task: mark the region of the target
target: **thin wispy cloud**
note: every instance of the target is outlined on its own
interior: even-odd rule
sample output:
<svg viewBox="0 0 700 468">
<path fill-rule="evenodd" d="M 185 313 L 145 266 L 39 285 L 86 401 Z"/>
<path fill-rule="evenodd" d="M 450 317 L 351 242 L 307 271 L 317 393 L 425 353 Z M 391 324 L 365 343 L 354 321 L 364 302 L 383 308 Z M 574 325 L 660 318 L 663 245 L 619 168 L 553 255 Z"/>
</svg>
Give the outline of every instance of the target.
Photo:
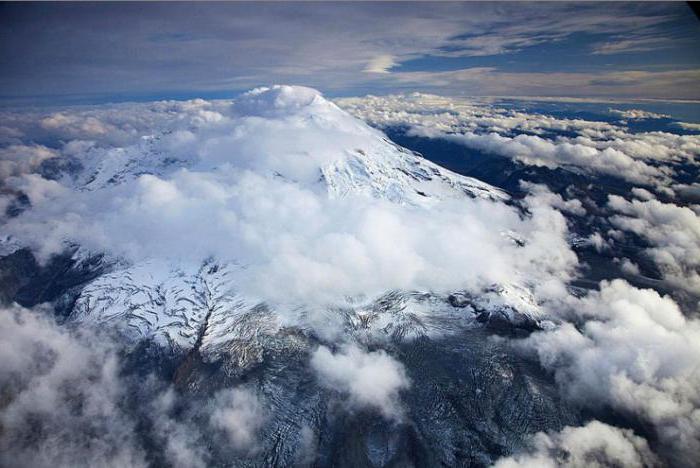
<svg viewBox="0 0 700 468">
<path fill-rule="evenodd" d="M 533 78 L 525 71 L 532 63 L 561 79 L 544 81 L 536 92 L 545 95 L 571 94 L 570 87 L 575 85 L 578 95 L 599 94 L 628 97 L 635 89 L 641 97 L 689 97 L 672 84 L 662 96 L 650 89 L 657 73 L 688 73 L 700 67 L 700 62 L 691 50 L 699 29 L 688 22 L 689 9 L 684 5 L 616 5 L 528 4 L 414 3 L 406 4 L 380 3 L 249 4 L 245 3 L 196 5 L 155 3 L 143 5 L 79 4 L 3 5 L 0 23 L 0 85 L 5 103 L 61 97 L 62 101 L 141 99 L 147 97 L 173 97 L 236 92 L 276 81 L 314 86 L 328 93 L 351 95 L 359 91 L 380 93 L 397 85 L 407 87 L 436 86 L 452 93 L 450 86 L 477 70 L 490 69 L 508 95 L 531 94 Z M 671 29 L 674 37 L 685 39 L 686 54 L 671 61 L 660 55 L 636 56 L 615 67 L 601 60 L 575 63 L 569 57 L 591 57 L 591 50 L 601 54 L 657 51 L 667 43 Z M 631 72 L 651 73 L 639 83 L 620 83 L 604 89 L 590 82 L 606 74 L 622 74 Z M 488 93 L 476 86 L 466 88 L 471 95 Z M 698 90 L 696 77 L 691 83 Z"/>
<path fill-rule="evenodd" d="M 646 52 L 667 49 L 674 47 L 678 42 L 672 38 L 664 37 L 641 37 L 637 38 L 631 38 L 625 39 L 623 38 L 599 44 L 594 47 L 593 54 L 600 55 L 611 55 L 636 52 Z"/>
</svg>

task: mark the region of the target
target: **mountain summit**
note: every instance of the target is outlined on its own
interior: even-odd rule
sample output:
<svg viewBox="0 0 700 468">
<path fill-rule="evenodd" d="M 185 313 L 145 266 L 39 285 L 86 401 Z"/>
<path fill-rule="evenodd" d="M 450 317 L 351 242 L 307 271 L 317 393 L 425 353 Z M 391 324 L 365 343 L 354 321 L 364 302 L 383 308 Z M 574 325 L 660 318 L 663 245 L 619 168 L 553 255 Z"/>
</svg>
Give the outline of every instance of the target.
<svg viewBox="0 0 700 468">
<path fill-rule="evenodd" d="M 322 320 L 325 334 L 349 330 L 372 334 L 421 335 L 484 322 L 492 313 L 505 323 L 533 324 L 539 314 L 530 284 L 544 273 L 536 271 L 537 242 L 528 242 L 545 228 L 542 219 L 528 219 L 506 204 L 507 194 L 475 179 L 455 174 L 390 141 L 383 133 L 354 118 L 309 87 L 275 86 L 255 89 L 232 101 L 161 102 L 130 110 L 148 116 L 151 133 L 130 136 L 125 143 L 106 145 L 85 142 L 55 158 L 51 178 L 28 179 L 31 206 L 9 223 L 14 241 L 33 247 L 40 259 L 68 250 L 80 264 L 101 255 L 100 274 L 74 294 L 69 320 L 112 324 L 137 341 L 144 338 L 180 349 L 231 349 L 232 343 L 245 343 L 246 350 L 265 334 L 275 335 L 284 326 L 316 327 Z M 504 261 L 504 256 L 523 256 L 522 263 Z M 331 311 L 342 305 L 343 315 Z M 258 354 L 245 351 L 246 360 Z M 24 236 L 30 231 L 44 236 Z"/>
<path fill-rule="evenodd" d="M 363 193 L 400 203 L 425 204 L 432 197 L 481 197 L 501 201 L 507 198 L 503 192 L 475 179 L 454 174 L 391 142 L 380 132 L 351 116 L 310 88 L 280 85 L 267 88 L 257 88 L 244 94 L 233 102 L 208 102 L 199 100 L 186 103 L 190 119 L 167 119 L 157 133 L 146 135 L 134 145 L 107 150 L 103 155 L 91 150 L 79 157 L 81 166 L 85 167 L 75 186 L 79 189 L 90 189 L 119 184 L 145 174 L 166 176 L 184 168 L 192 171 L 207 172 L 235 169 L 252 172 L 264 177 L 276 176 L 315 190 L 325 190 L 332 196 Z"/>
</svg>

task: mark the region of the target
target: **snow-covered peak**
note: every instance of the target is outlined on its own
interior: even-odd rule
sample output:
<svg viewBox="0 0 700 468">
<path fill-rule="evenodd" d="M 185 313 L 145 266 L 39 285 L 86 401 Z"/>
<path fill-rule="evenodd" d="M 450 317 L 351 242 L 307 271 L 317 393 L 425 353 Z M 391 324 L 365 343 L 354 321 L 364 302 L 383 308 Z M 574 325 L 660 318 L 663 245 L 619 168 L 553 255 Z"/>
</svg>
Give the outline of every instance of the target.
<svg viewBox="0 0 700 468">
<path fill-rule="evenodd" d="M 171 119 L 171 112 L 164 113 L 168 118 L 153 124 L 154 133 L 143 137 L 135 144 L 116 147 L 90 147 L 75 156 L 83 169 L 72 181 L 76 189 L 93 191 L 127 183 L 146 174 L 169 178 L 182 169 L 215 175 L 221 178 L 225 173 L 236 179 L 243 170 L 264 177 L 275 177 L 336 198 L 351 195 L 366 195 L 414 205 L 430 204 L 438 199 L 472 197 L 503 200 L 507 197 L 499 190 L 475 179 L 454 174 L 389 141 L 384 134 L 344 111 L 311 88 L 280 85 L 267 88 L 257 88 L 232 101 L 194 101 L 183 104 L 178 119 Z"/>
<path fill-rule="evenodd" d="M 372 324 L 371 329 L 381 334 L 393 328 L 402 336 L 415 335 L 429 321 L 442 330 L 446 323 L 471 325 L 483 309 L 509 317 L 515 308 L 530 318 L 537 316 L 536 299 L 528 285 L 543 284 L 566 275 L 573 262 L 561 234 L 567 227 L 560 215 L 539 207 L 538 217 L 528 218 L 504 202 L 508 195 L 483 182 L 451 172 L 390 141 L 386 135 L 354 117 L 309 88 L 278 86 L 253 90 L 232 101 L 151 103 L 145 133 L 122 144 L 73 144 L 63 175 L 54 181 L 26 179 L 32 206 L 8 224 L 8 231 L 44 259 L 67 245 L 78 245 L 84 254 L 107 254 L 116 268 L 86 285 L 75 302 L 74 319 L 118 324 L 140 336 L 185 348 L 227 341 L 249 325 L 248 318 L 268 314 L 270 323 L 309 327 L 308 311 L 336 314 L 339 304 L 351 323 Z M 469 315 L 460 307 L 447 306 L 447 296 L 455 290 L 490 298 L 487 305 L 473 299 Z M 540 259 L 552 256 L 557 268 L 539 269 Z M 563 255 L 551 254 L 553 244 L 565 250 Z M 115 112 L 142 112 L 142 106 Z"/>
</svg>

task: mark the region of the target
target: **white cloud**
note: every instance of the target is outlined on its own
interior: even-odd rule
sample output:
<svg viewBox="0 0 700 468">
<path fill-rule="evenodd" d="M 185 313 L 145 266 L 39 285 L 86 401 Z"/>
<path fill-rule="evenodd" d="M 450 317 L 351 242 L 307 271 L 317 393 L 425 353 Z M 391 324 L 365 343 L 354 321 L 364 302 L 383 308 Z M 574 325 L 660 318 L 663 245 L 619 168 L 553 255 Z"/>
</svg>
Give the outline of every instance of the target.
<svg viewBox="0 0 700 468">
<path fill-rule="evenodd" d="M 609 244 L 603 237 L 600 233 L 594 231 L 586 240 L 586 244 L 593 246 L 599 253 L 611 248 Z"/>
<path fill-rule="evenodd" d="M 215 407 L 211 415 L 211 425 L 224 431 L 233 448 L 240 451 L 247 452 L 254 451 L 257 447 L 257 436 L 265 420 L 265 410 L 257 396 L 252 390 L 245 388 L 238 388 L 221 391 L 215 398 Z"/>
<path fill-rule="evenodd" d="M 329 200 L 299 186 L 245 172 L 222 172 L 217 175 L 181 171 L 168 180 L 146 174 L 125 185 L 97 192 L 80 192 L 38 202 L 33 210 L 9 221 L 6 230 L 34 246 L 41 258 L 62 250 L 67 239 L 96 252 L 104 251 L 135 261 L 147 258 L 171 258 L 173 254 L 196 262 L 212 254 L 223 260 L 236 260 L 248 265 L 250 293 L 274 299 L 331 299 L 347 294 L 379 293 L 392 288 L 443 289 L 480 286 L 526 278 L 555 279 L 574 267 L 576 260 L 565 243 L 566 224 L 558 213 L 543 203 L 532 217 L 520 219 L 515 210 L 499 203 L 483 201 L 445 202 L 433 208 L 430 217 L 423 217 L 424 210 L 361 197 Z M 530 259 L 549 258 L 555 253 L 560 259 L 547 266 L 552 272 L 531 271 Z M 516 231 L 529 243 L 524 248 L 494 233 Z M 31 186 L 34 194 L 43 183 Z"/>
<path fill-rule="evenodd" d="M 42 119 L 38 124 L 43 128 L 50 131 L 58 131 L 71 134 L 76 139 L 87 139 L 100 138 L 110 133 L 114 133 L 117 129 L 105 124 L 100 120 L 93 116 L 84 116 L 58 112 Z"/>
<path fill-rule="evenodd" d="M 0 464 L 7 466 L 53 467 L 58 466 L 141 467 L 151 466 L 152 444 L 157 444 L 157 456 L 173 467 L 204 467 L 211 461 L 211 428 L 222 430 L 232 447 L 238 451 L 247 453 L 257 448 L 259 433 L 265 420 L 265 412 L 255 393 L 243 387 L 224 390 L 205 400 L 197 399 L 195 408 L 167 384 L 150 375 L 134 375 L 121 358 L 133 350 L 84 323 L 79 328 L 56 324 L 48 308 L 26 309 L 14 306 L 0 309 L 0 379 L 3 383 L 4 404 L 0 410 Z M 193 420 L 200 414 L 208 424 L 203 426 Z"/>
<path fill-rule="evenodd" d="M 571 140 L 572 143 L 583 144 L 602 150 L 608 148 L 623 152 L 630 157 L 652 165 L 660 163 L 668 167 L 661 167 L 670 174 L 674 174 L 669 166 L 676 163 L 683 164 L 696 164 L 695 160 L 700 152 L 700 137 L 693 135 L 678 135 L 665 132 L 653 132 L 630 134 L 618 132 L 607 137 L 603 135 L 592 135 L 580 136 Z"/>
<path fill-rule="evenodd" d="M 207 466 L 207 451 L 206 446 L 202 439 L 201 431 L 187 421 L 183 421 L 175 416 L 177 401 L 177 394 L 172 388 L 168 388 L 151 401 L 151 407 L 147 409 L 153 423 L 154 432 L 162 448 L 162 453 L 169 464 L 176 468 L 202 468 Z"/>
<path fill-rule="evenodd" d="M 559 327 L 532 335 L 525 343 L 537 352 L 542 364 L 553 372 L 566 397 L 582 405 L 607 405 L 654 425 L 663 444 L 674 449 L 679 460 L 698 451 L 698 365 L 700 330 L 697 320 L 685 318 L 672 300 L 618 281 L 601 284 L 601 290 L 576 299 L 565 289 L 578 260 L 567 244 L 567 225 L 559 210 L 582 216 L 587 212 L 578 200 L 566 200 L 538 185 L 524 184 L 530 194 L 522 202 L 530 217 L 497 200 L 464 198 L 448 172 L 441 173 L 448 184 L 426 183 L 431 196 L 418 196 L 396 182 L 395 164 L 371 165 L 400 154 L 380 134 L 345 114 L 310 89 L 259 89 L 236 101 L 137 104 L 82 111 L 112 129 L 102 134 L 92 121 L 86 128 L 67 111 L 48 130 L 69 139 L 52 158 L 77 157 L 85 169 L 52 182 L 33 173 L 32 150 L 7 179 L 7 186 L 27 194 L 33 207 L 2 226 L 34 249 L 43 260 L 71 242 L 136 263 L 150 259 L 198 263 L 209 255 L 244 265 L 241 275 L 230 280 L 238 291 L 270 302 L 328 303 L 350 295 L 373 295 L 392 289 L 444 291 L 516 282 L 535 295 L 534 301 L 565 321 Z M 421 95 L 410 99 L 386 98 L 391 110 L 371 109 L 372 118 L 382 122 L 404 122 L 441 137 L 457 131 L 472 143 L 533 164 L 568 165 L 604 173 L 627 170 L 629 180 L 654 181 L 667 175 L 650 161 L 690 161 L 697 152 L 697 139 L 659 133 L 634 136 L 611 124 L 524 114 Z M 0 435 L 15 444 L 30 430 L 23 422 L 31 411 L 48 412 L 46 404 L 65 403 L 64 385 L 76 383 L 93 415 L 114 425 L 99 443 L 83 453 L 83 420 L 61 410 L 46 417 L 46 424 L 65 445 L 27 454 L 31 447 L 16 445 L 1 456 L 10 461 L 32 455 L 38 465 L 83 457 L 107 464 L 113 459 L 138 466 L 144 455 L 138 444 L 107 450 L 112 437 L 128 441 L 133 422 L 118 407 L 122 392 L 113 352 L 73 338 L 38 319 L 12 313 L 4 316 L 3 376 L 21 375 L 18 397 L 1 413 L 11 430 Z M 634 188 L 635 201 L 611 196 L 607 207 L 615 211 L 613 237 L 620 239 L 623 231 L 633 231 L 652 244 L 649 253 L 673 283 L 697 291 L 700 229 L 694 210 L 657 201 L 644 189 Z M 334 352 L 323 345 L 313 352 L 310 364 L 322 385 L 346 395 L 351 408 L 373 408 L 391 421 L 403 417 L 399 394 L 411 385 L 402 364 L 387 354 L 347 345 Z M 537 454 L 502 461 L 533 460 L 555 463 L 559 448 L 575 461 L 593 456 L 633 464 L 646 458 L 646 445 L 631 433 L 595 424 L 538 437 Z M 222 391 L 210 406 L 209 422 L 224 433 L 234 450 L 253 451 L 266 417 L 263 403 L 247 388 Z M 152 403 L 156 436 L 166 441 L 164 455 L 173 465 L 198 466 L 208 461 L 199 434 L 174 416 L 172 394 L 167 393 Z M 579 138 L 547 140 L 546 131 L 567 129 L 587 135 Z M 57 359 L 48 363 L 35 357 L 48 346 Z M 606 239 L 594 234 L 589 241 L 603 249 Z M 623 258 L 622 269 L 634 274 L 636 265 Z M 529 131 L 533 135 L 510 136 L 508 131 Z M 159 271 L 148 270 L 157 284 Z"/>
<path fill-rule="evenodd" d="M 237 292 L 271 304 L 292 303 L 313 306 L 342 301 L 347 296 L 371 296 L 394 289 L 444 292 L 515 283 L 534 295 L 533 303 L 568 321 L 527 341 L 552 373 L 567 397 L 585 406 L 596 401 L 651 422 L 665 445 L 676 447 L 680 457 L 696 449 L 697 426 L 697 322 L 684 318 L 673 301 L 619 282 L 603 283 L 601 290 L 576 299 L 565 289 L 579 262 L 567 243 L 567 223 L 559 210 L 584 217 L 583 203 L 550 193 L 542 185 L 524 184 L 529 195 L 520 203 L 530 216 L 502 202 L 502 194 L 471 181 L 494 198 L 466 198 L 460 190 L 466 180 L 446 171 L 421 186 L 427 193 L 418 196 L 401 171 L 403 156 L 383 135 L 346 114 L 311 90 L 282 87 L 256 90 L 235 101 L 142 104 L 81 111 L 113 126 L 116 136 L 94 132 L 95 141 L 68 138 L 54 158 L 76 158 L 84 169 L 49 182 L 38 175 L 31 164 L 6 179 L 7 186 L 28 195 L 33 207 L 4 223 L 3 229 L 31 247 L 44 260 L 70 242 L 137 264 L 148 259 L 198 264 L 209 255 L 244 266 L 229 278 Z M 400 104 L 396 98 L 385 98 L 393 106 L 385 116 L 375 107 L 371 118 L 409 122 L 418 130 L 458 138 L 534 164 L 569 164 L 600 172 L 629 169 L 629 177 L 655 180 L 666 175 L 649 161 L 690 160 L 697 141 L 668 134 L 630 135 L 614 125 L 515 113 L 427 96 L 417 96 Z M 633 231 L 652 244 L 649 254 L 665 269 L 666 278 L 695 289 L 698 261 L 694 256 L 700 234 L 694 211 L 649 198 L 647 190 L 635 188 L 635 201 L 610 196 L 608 207 L 618 213 L 610 220 L 619 231 Z M 403 417 L 399 394 L 411 385 L 402 365 L 383 351 L 369 352 L 349 344 L 334 352 L 322 346 L 312 354 L 311 365 L 321 384 L 346 396 L 351 408 L 374 409 L 392 421 Z M 208 420 L 225 434 L 233 450 L 256 450 L 256 437 L 266 420 L 263 405 L 248 389 L 233 389 L 217 395 Z M 195 466 L 208 462 L 198 433 L 176 419 L 167 394 L 153 405 L 152 420 L 170 463 Z M 554 129 L 589 132 L 585 138 L 549 140 L 542 136 Z M 126 428 L 133 422 L 109 404 L 95 406 L 100 412 L 114 411 Z M 136 445 L 121 455 L 139 458 L 144 451 Z M 606 239 L 594 235 L 590 242 L 603 249 Z M 532 135 L 509 136 L 509 131 L 526 131 Z M 120 400 L 117 383 L 109 396 Z M 69 136 L 75 129 L 51 129 Z M 655 153 L 656 146 L 666 146 L 666 154 Z M 159 269 L 149 271 L 158 283 Z M 634 273 L 633 263 L 621 267 Z"/>
<path fill-rule="evenodd" d="M 30 174 L 25 174 L 20 177 L 13 177 L 6 180 L 6 186 L 18 192 L 26 195 L 32 204 L 37 206 L 61 196 L 67 193 L 67 188 L 55 181 L 46 179 L 37 174 L 32 173 Z"/>
<path fill-rule="evenodd" d="M 700 183 L 696 182 L 691 184 L 674 184 L 672 188 L 668 188 L 672 197 L 677 196 L 680 200 L 687 201 L 692 203 L 696 203 L 700 202 Z"/>
<path fill-rule="evenodd" d="M 629 468 L 643 468 L 656 465 L 658 462 L 650 450 L 646 441 L 629 430 L 620 429 L 597 421 L 593 421 L 581 427 L 566 427 L 558 433 L 538 433 L 533 438 L 528 452 L 501 459 L 494 464 L 494 468 L 572 468 L 622 466 Z"/>
<path fill-rule="evenodd" d="M 623 258 L 620 262 L 620 266 L 622 271 L 630 275 L 640 275 L 640 271 L 639 266 L 627 258 Z"/>
<path fill-rule="evenodd" d="M 634 120 L 659 119 L 666 119 L 671 117 L 665 114 L 656 113 L 639 109 L 620 110 L 616 109 L 609 109 L 609 112 L 612 114 L 618 115 L 625 119 Z"/>
<path fill-rule="evenodd" d="M 390 356 L 383 350 L 368 352 L 361 349 L 354 345 L 346 345 L 334 354 L 328 347 L 320 346 L 313 354 L 311 360 L 311 366 L 317 374 L 322 385 L 347 395 L 350 399 L 351 406 L 358 408 L 372 408 L 380 411 L 383 416 L 389 419 L 400 419 L 402 415 L 399 392 L 410 387 L 410 382 L 402 364 Z"/>
<path fill-rule="evenodd" d="M 634 69 L 588 73 L 584 72 L 507 72 L 494 67 L 474 67 L 447 71 L 436 71 L 395 72 L 391 75 L 403 88 L 438 89 L 445 94 L 458 95 L 462 94 L 480 96 L 512 96 L 516 94 L 521 97 L 540 96 L 594 97 L 599 96 L 634 99 L 644 98 L 697 100 L 699 96 L 695 88 L 700 76 L 700 69 L 696 68 L 686 69 L 653 71 Z"/>
<path fill-rule="evenodd" d="M 4 56 L 9 71 L 0 84 L 8 96 L 26 96 L 29 89 L 34 96 L 59 95 L 70 97 L 87 94 L 127 94 L 191 90 L 215 91 L 243 89 L 268 82 L 272 75 L 279 81 L 302 83 L 329 90 L 346 90 L 369 86 L 380 89 L 395 89 L 411 79 L 420 89 L 438 82 L 452 90 L 483 93 L 499 89 L 511 94 L 531 92 L 533 87 L 550 95 L 562 95 L 562 90 L 591 95 L 602 87 L 595 79 L 604 81 L 609 74 L 561 73 L 554 78 L 549 74 L 490 73 L 485 81 L 464 83 L 465 72 L 450 74 L 405 74 L 397 81 L 393 73 L 361 73 L 377 56 L 390 55 L 399 63 L 418 58 L 465 57 L 510 54 L 536 45 L 559 41 L 578 33 L 639 39 L 657 31 L 677 9 L 641 6 L 634 11 L 615 5 L 607 6 L 572 4 L 534 5 L 473 5 L 469 3 L 409 4 L 402 8 L 367 2 L 357 5 L 337 3 L 326 5 L 270 5 L 262 10 L 236 4 L 214 4 L 201 8 L 195 17 L 183 5 L 167 9 L 157 4 L 138 9 L 101 5 L 73 19 L 57 13 L 44 15 L 44 27 L 37 31 L 29 18 L 14 16 L 13 41 L 18 46 Z M 607 95 L 649 92 L 636 82 L 606 87 Z M 685 95 L 697 88 L 697 81 L 664 90 L 675 95 Z M 125 50 L 139 50 L 138 60 L 115 49 L 110 38 L 120 37 Z M 70 60 L 51 61 L 56 57 L 83 57 L 80 63 Z M 681 45 L 692 48 L 692 42 Z"/>
<path fill-rule="evenodd" d="M 692 209 L 656 200 L 636 200 L 628 201 L 621 196 L 609 195 L 608 207 L 617 213 L 608 219 L 618 229 L 631 232 L 641 237 L 651 244 L 645 251 L 659 268 L 665 280 L 676 287 L 700 294 L 700 218 Z"/>
<path fill-rule="evenodd" d="M 296 458 L 296 462 L 304 466 L 313 465 L 317 457 L 318 443 L 318 435 L 308 426 L 304 425 L 300 431 L 298 454 Z"/>
<path fill-rule="evenodd" d="M 579 216 L 586 216 L 586 211 L 580 200 L 576 199 L 564 200 L 561 195 L 553 193 L 544 185 L 521 181 L 520 185 L 535 197 L 541 205 L 554 207 L 559 210 Z"/>
<path fill-rule="evenodd" d="M 637 417 L 652 424 L 662 442 L 661 448 L 665 456 L 682 463 L 688 463 L 700 449 L 700 372 L 700 322 L 684 317 L 676 303 L 671 299 L 654 291 L 634 288 L 622 280 L 602 282 L 599 292 L 592 292 L 581 298 L 570 298 L 555 308 L 569 320 L 553 330 L 533 334 L 525 343 L 535 349 L 543 366 L 553 372 L 558 384 L 567 398 L 583 406 L 601 410 L 607 405 L 623 413 Z"/>
<path fill-rule="evenodd" d="M 368 73 L 389 73 L 389 70 L 397 65 L 392 55 L 378 55 L 368 62 L 367 66 L 365 67 L 364 71 Z"/>
<path fill-rule="evenodd" d="M 656 198 L 654 194 L 647 190 L 643 188 L 636 187 L 631 189 L 632 194 L 638 198 L 639 199 L 645 201 L 651 200 Z"/>
<path fill-rule="evenodd" d="M 511 157 L 530 165 L 550 167 L 551 168 L 573 166 L 609 175 L 620 176 L 634 182 L 649 183 L 664 176 L 664 171 L 635 159 L 616 149 L 610 148 L 599 150 L 593 147 L 577 143 L 563 142 L 556 143 L 538 136 L 520 134 L 514 137 L 505 137 L 495 133 L 485 134 L 477 134 L 469 132 L 457 135 L 445 135 L 440 138 L 464 144 L 469 147 L 496 154 Z M 422 136 L 436 136 L 416 131 L 411 132 Z"/>
<path fill-rule="evenodd" d="M 643 37 L 645 36 L 635 37 L 631 37 L 597 44 L 594 48 L 592 53 L 595 55 L 610 55 L 626 53 L 632 53 L 645 52 L 657 50 L 668 49 L 679 45 L 677 39 L 661 36 Z"/>
<path fill-rule="evenodd" d="M 0 379 L 4 384 L 5 402 L 0 412 L 0 462 L 6 466 L 25 466 L 42 467 L 87 465 L 94 466 L 146 466 L 145 454 L 136 438 L 134 422 L 121 408 L 125 389 L 119 375 L 119 363 L 108 342 L 91 338 L 87 330 L 82 337 L 75 337 L 38 313 L 15 307 L 0 310 L 0 354 L 3 358 L 0 367 Z"/>
<path fill-rule="evenodd" d="M 700 130 L 700 124 L 698 123 L 679 122 L 675 122 L 674 125 L 686 130 L 692 130 L 696 131 Z"/>
<path fill-rule="evenodd" d="M 458 133 L 465 130 L 471 130 L 479 133 L 490 132 L 504 133 L 508 131 L 519 131 L 538 134 L 551 130 L 580 132 L 587 131 L 598 131 L 608 135 L 620 132 L 621 128 L 606 122 L 587 121 L 579 119 L 566 119 L 533 113 L 528 113 L 502 108 L 492 104 L 490 99 L 448 97 L 419 93 L 413 93 L 404 95 L 372 96 L 336 99 L 338 104 L 352 114 L 376 126 L 384 127 L 405 125 L 413 127 L 424 127 L 450 133 Z"/>
<path fill-rule="evenodd" d="M 41 145 L 26 145 L 14 144 L 0 149 L 0 187 L 6 179 L 12 176 L 17 176 L 35 171 L 43 161 L 56 157 L 58 154 L 56 151 Z"/>
</svg>

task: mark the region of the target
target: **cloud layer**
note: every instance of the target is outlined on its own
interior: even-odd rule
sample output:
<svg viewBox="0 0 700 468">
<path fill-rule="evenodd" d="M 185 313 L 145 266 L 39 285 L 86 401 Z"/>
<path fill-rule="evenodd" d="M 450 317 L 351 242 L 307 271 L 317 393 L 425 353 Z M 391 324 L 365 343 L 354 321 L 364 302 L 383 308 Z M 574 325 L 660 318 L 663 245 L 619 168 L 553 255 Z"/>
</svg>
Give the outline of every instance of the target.
<svg viewBox="0 0 700 468">
<path fill-rule="evenodd" d="M 4 393 L 8 396 L 0 415 L 0 423 L 3 429 L 0 438 L 0 459 L 8 466 L 27 465 L 42 467 L 84 464 L 95 466 L 146 466 L 145 455 L 136 438 L 134 421 L 122 411 L 122 405 L 126 397 L 119 375 L 119 362 L 110 348 L 86 338 L 77 339 L 39 315 L 28 310 L 15 308 L 0 310 L 0 328 L 3 332 L 0 344 L 3 358 L 0 370 Z"/>
<path fill-rule="evenodd" d="M 486 153 L 513 159 L 528 165 L 551 167 L 570 167 L 596 174 L 603 174 L 622 178 L 631 182 L 649 185 L 668 184 L 674 172 L 674 166 L 681 164 L 696 164 L 695 160 L 700 151 L 700 135 L 678 135 L 662 132 L 632 133 L 622 126 L 606 122 L 561 118 L 506 109 L 469 99 L 444 97 L 415 93 L 407 95 L 339 99 L 338 104 L 349 112 L 378 127 L 404 127 L 408 135 L 449 140 Z"/>
<path fill-rule="evenodd" d="M 621 280 L 602 283 L 598 292 L 592 292 L 580 299 L 572 297 L 557 307 L 570 321 L 553 330 L 535 334 L 527 340 L 527 345 L 535 349 L 543 366 L 552 370 L 566 397 L 584 406 L 602 410 L 608 405 L 616 409 L 652 424 L 664 444 L 666 456 L 683 466 L 691 462 L 700 449 L 700 324 L 699 320 L 686 318 L 673 300 L 654 291 L 638 289 Z"/>
</svg>

